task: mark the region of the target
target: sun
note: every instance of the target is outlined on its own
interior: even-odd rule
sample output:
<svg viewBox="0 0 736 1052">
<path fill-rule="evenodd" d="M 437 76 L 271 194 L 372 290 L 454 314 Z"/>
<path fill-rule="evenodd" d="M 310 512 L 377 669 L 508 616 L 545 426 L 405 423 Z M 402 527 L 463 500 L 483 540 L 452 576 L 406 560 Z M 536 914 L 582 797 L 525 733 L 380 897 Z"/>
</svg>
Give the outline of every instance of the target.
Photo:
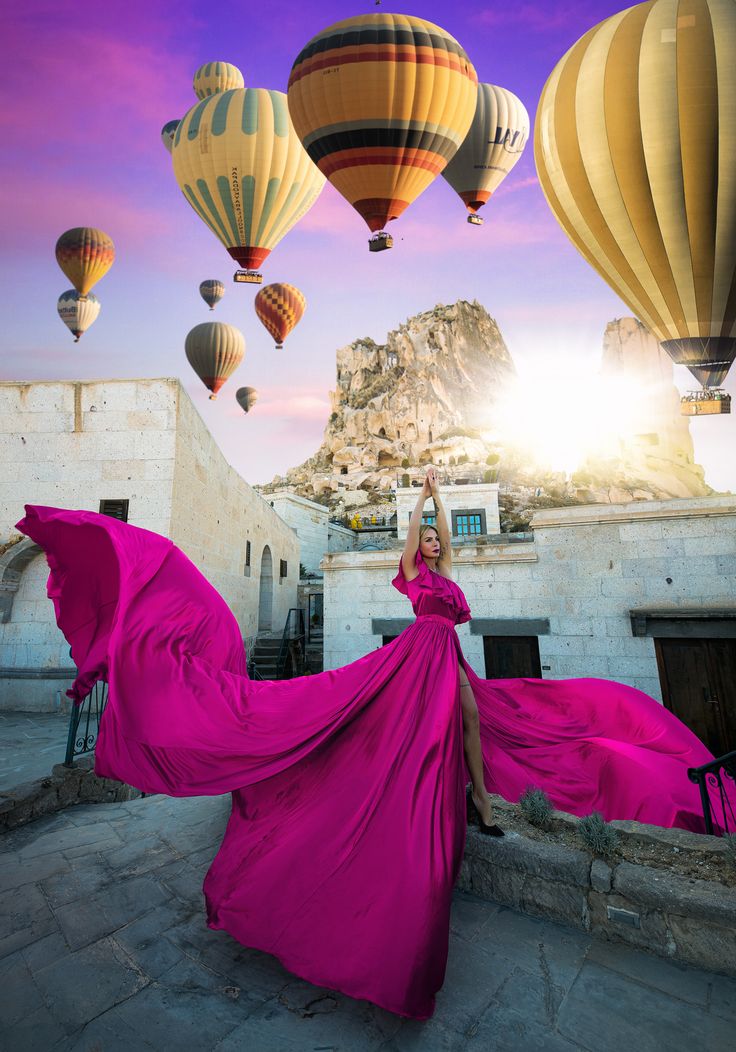
<svg viewBox="0 0 736 1052">
<path fill-rule="evenodd" d="M 506 448 L 511 448 L 523 454 L 530 466 L 563 473 L 569 477 L 586 461 L 597 458 L 603 459 L 620 456 L 623 442 L 643 427 L 643 413 L 647 400 L 647 392 L 630 379 L 601 375 L 599 363 L 590 358 L 570 357 L 519 366 L 519 376 L 507 385 L 495 403 L 486 438 Z"/>
</svg>

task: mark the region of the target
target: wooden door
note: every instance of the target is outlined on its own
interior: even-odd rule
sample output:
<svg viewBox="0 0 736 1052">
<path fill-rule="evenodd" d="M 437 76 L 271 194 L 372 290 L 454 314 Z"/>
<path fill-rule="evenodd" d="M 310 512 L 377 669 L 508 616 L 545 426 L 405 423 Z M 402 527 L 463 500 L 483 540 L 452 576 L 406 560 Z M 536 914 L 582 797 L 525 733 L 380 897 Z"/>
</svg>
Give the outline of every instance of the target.
<svg viewBox="0 0 736 1052">
<path fill-rule="evenodd" d="M 534 678 L 541 678 L 541 668 L 538 639 L 536 636 L 484 636 L 485 675 L 489 679 Z"/>
<path fill-rule="evenodd" d="M 694 732 L 716 757 L 736 749 L 736 639 L 657 638 L 655 644 L 664 704 Z"/>
</svg>

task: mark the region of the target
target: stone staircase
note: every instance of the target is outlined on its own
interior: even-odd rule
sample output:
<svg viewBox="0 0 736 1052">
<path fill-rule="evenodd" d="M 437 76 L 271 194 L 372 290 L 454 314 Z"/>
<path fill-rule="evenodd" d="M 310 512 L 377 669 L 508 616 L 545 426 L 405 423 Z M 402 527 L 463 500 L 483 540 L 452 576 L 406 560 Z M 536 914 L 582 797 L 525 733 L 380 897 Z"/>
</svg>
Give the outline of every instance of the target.
<svg viewBox="0 0 736 1052">
<path fill-rule="evenodd" d="M 278 658 L 281 645 L 281 636 L 258 636 L 252 657 L 258 677 L 262 679 L 276 679 Z"/>
</svg>

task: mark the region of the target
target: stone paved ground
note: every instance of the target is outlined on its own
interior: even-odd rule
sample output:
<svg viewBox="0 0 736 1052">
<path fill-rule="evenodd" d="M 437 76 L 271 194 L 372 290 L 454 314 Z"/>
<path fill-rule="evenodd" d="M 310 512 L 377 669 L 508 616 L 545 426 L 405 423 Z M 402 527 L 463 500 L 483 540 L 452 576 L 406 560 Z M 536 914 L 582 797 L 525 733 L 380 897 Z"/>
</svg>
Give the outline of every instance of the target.
<svg viewBox="0 0 736 1052">
<path fill-rule="evenodd" d="M 49 776 L 53 766 L 64 762 L 70 717 L 68 713 L 31 713 L 3 711 L 0 715 L 0 791 L 10 789 L 22 783 Z"/>
<path fill-rule="evenodd" d="M 229 798 L 172 799 L 152 797 L 117 805 L 83 805 L 40 820 L 5 835 L 0 880 L 0 1048 L 9 1052 L 201 1052 L 506 1052 L 574 1052 L 725 1052 L 735 1047 L 736 982 L 590 938 L 578 932 L 457 893 L 454 901 L 448 973 L 431 1022 L 406 1021 L 368 1004 L 312 986 L 292 976 L 268 955 L 243 948 L 225 934 L 206 929 L 201 894 L 202 878 L 225 826 Z"/>
</svg>

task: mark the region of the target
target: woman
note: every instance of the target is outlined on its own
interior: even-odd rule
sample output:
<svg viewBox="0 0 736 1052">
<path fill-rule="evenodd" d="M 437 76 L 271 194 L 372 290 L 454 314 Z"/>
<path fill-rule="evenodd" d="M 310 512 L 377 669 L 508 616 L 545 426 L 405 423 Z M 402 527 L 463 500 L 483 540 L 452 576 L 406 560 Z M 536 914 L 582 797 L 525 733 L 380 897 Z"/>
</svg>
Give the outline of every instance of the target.
<svg viewBox="0 0 736 1052">
<path fill-rule="evenodd" d="M 440 498 L 437 475 L 434 468 L 429 468 L 420 494 L 410 520 L 400 566 L 400 573 L 394 581 L 394 586 L 411 598 L 415 613 L 420 617 L 425 609 L 429 612 L 424 576 L 427 572 L 435 573 L 452 583 L 452 559 L 451 536 L 444 508 Z M 492 802 L 485 785 L 478 708 L 462 660 L 459 669 L 460 698 L 463 722 L 465 761 L 472 780 L 472 801 L 478 816 L 481 831 L 487 835 L 503 836 L 502 830 L 492 822 Z M 470 611 L 458 586 L 442 584 L 438 594 L 429 593 L 438 611 L 437 616 L 447 616 L 451 625 L 470 620 Z M 433 499 L 436 525 L 422 524 L 424 504 L 430 495 Z M 453 620 L 453 604 L 445 598 L 452 600 L 459 599 L 459 616 Z"/>
<path fill-rule="evenodd" d="M 50 569 L 48 591 L 79 672 L 69 695 L 79 702 L 98 678 L 108 680 L 109 696 L 96 750 L 95 771 L 148 791 L 178 796 L 232 793 L 232 813 L 220 848 L 203 885 L 210 928 L 225 929 L 243 944 L 275 954 L 289 970 L 308 980 L 417 1019 L 429 1018 L 446 970 L 451 895 L 464 850 L 466 761 L 477 808 L 486 827 L 492 822 L 488 788 L 515 801 L 530 783 L 543 787 L 559 808 L 581 815 L 599 809 L 605 816 L 702 829 L 697 788 L 687 780 L 686 769 L 709 761 L 709 751 L 677 720 L 647 695 L 610 681 L 480 680 L 464 660 L 454 627 L 471 616 L 462 591 L 449 577 L 451 540 L 431 469 L 414 513 L 395 586 L 411 598 L 418 619 L 395 640 L 344 668 L 290 681 L 249 681 L 239 627 L 225 602 L 182 553 L 167 539 L 96 513 L 28 506 L 18 527 L 46 550 Z M 420 531 L 421 509 L 430 493 L 436 498 L 437 530 Z"/>
</svg>

